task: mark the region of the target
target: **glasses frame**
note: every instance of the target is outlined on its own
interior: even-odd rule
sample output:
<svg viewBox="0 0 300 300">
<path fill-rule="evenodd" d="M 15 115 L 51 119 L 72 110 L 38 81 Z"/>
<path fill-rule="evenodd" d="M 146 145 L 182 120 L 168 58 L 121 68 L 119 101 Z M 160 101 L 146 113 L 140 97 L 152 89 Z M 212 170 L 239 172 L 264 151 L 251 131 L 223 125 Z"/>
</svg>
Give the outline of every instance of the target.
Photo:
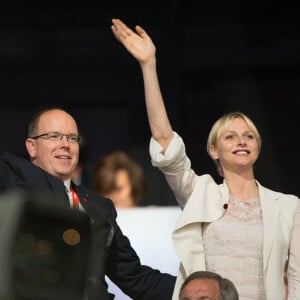
<svg viewBox="0 0 300 300">
<path fill-rule="evenodd" d="M 29 138 L 34 139 L 36 139 L 41 138 L 52 141 L 59 141 L 63 140 L 64 135 L 65 136 L 68 142 L 72 143 L 76 143 L 80 144 L 81 140 L 81 138 L 79 135 L 73 134 L 65 134 L 58 132 L 49 132 L 41 134 L 40 134 Z M 72 138 L 75 138 L 76 136 L 76 140 L 72 140 Z M 53 137 L 56 135 L 58 137 Z"/>
</svg>

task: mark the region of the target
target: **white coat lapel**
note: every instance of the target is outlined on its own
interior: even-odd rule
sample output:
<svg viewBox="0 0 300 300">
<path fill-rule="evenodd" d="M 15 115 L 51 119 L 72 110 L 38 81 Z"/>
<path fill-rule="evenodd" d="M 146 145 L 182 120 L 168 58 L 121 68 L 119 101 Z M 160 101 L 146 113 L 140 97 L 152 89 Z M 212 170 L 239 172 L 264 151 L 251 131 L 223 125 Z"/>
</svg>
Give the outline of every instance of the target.
<svg viewBox="0 0 300 300">
<path fill-rule="evenodd" d="M 229 196 L 226 184 L 221 185 L 217 185 L 210 175 L 204 175 L 197 178 L 197 181 L 193 192 L 188 200 L 178 221 L 172 236 L 174 247 L 187 274 L 190 274 L 192 271 L 205 269 L 205 262 L 202 235 L 202 223 L 214 221 L 221 217 L 224 212 L 224 204 L 229 202 Z"/>
<path fill-rule="evenodd" d="M 216 184 L 210 175 L 203 175 L 198 177 L 193 191 L 185 206 L 181 215 L 175 227 L 175 231 L 189 224 L 197 222 L 210 222 L 219 218 L 223 214 L 224 210 L 224 204 L 229 202 L 229 195 L 227 187 L 225 183 L 220 185 Z"/>
<path fill-rule="evenodd" d="M 264 243 L 263 252 L 264 270 L 266 273 L 266 270 L 270 254 L 275 237 L 276 231 L 279 229 L 277 224 L 279 220 L 279 207 L 277 203 L 278 196 L 273 192 L 263 187 L 258 183 L 259 189 L 259 195 L 262 207 L 263 216 L 264 232 Z"/>
</svg>

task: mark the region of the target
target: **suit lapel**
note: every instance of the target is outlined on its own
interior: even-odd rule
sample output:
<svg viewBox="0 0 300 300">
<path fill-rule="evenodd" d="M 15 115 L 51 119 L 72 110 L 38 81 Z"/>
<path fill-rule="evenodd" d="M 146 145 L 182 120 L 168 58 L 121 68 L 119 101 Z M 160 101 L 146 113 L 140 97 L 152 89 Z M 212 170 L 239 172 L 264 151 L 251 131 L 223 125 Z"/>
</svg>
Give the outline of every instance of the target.
<svg viewBox="0 0 300 300">
<path fill-rule="evenodd" d="M 46 172 L 44 172 L 50 187 L 51 192 L 52 190 L 53 199 L 58 202 L 65 206 L 70 206 L 69 201 L 68 195 L 66 193 L 64 183 L 60 180 L 54 177 Z"/>
<path fill-rule="evenodd" d="M 101 209 L 99 205 L 93 200 L 91 196 L 86 190 L 81 187 L 74 184 L 75 183 L 70 183 L 72 184 L 72 188 L 74 188 L 78 195 L 81 206 L 82 206 L 92 219 L 94 221 L 100 218 L 104 218 L 104 214 Z"/>
<path fill-rule="evenodd" d="M 107 206 L 101 201 L 105 200 L 101 197 L 97 198 L 94 194 L 90 194 L 84 189 L 79 186 L 77 186 L 72 183 L 72 186 L 76 191 L 79 197 L 79 200 L 82 206 L 91 219 L 92 231 L 94 235 L 99 240 L 103 242 L 105 247 L 109 247 L 111 244 L 115 234 L 116 230 L 116 225 L 111 217 L 108 216 L 109 212 Z"/>
</svg>

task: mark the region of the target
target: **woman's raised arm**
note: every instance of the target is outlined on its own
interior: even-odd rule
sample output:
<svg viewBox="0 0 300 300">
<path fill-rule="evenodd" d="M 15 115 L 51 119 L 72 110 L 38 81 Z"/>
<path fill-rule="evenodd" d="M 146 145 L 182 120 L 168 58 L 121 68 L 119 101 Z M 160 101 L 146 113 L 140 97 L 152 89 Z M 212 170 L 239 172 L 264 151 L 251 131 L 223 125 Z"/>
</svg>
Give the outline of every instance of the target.
<svg viewBox="0 0 300 300">
<path fill-rule="evenodd" d="M 167 114 L 159 84 L 156 65 L 156 49 L 150 37 L 141 26 L 135 26 L 135 31 L 131 30 L 128 26 L 118 19 L 112 19 L 112 24 L 111 28 L 113 33 L 119 42 L 121 42 L 130 54 L 139 62 L 143 76 L 146 107 L 147 111 L 149 124 L 153 138 L 165 149 L 168 145 L 173 137 L 173 131 Z"/>
</svg>

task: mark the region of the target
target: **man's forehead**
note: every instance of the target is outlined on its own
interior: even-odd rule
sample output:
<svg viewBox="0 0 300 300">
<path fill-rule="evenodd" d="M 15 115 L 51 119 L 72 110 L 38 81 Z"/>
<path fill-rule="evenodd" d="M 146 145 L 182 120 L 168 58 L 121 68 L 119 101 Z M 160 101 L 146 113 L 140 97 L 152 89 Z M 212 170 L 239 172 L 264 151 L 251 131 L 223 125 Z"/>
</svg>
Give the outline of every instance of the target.
<svg viewBox="0 0 300 300">
<path fill-rule="evenodd" d="M 214 279 L 207 279 L 201 278 L 199 279 L 194 279 L 187 284 L 184 288 L 182 295 L 182 299 L 186 300 L 190 299 L 191 300 L 218 300 L 219 298 L 219 286 L 218 282 Z"/>
<path fill-rule="evenodd" d="M 44 113 L 40 116 L 39 120 L 39 124 L 38 124 L 40 128 L 44 129 L 46 128 L 52 131 L 57 131 L 62 130 L 66 127 L 71 130 L 76 132 L 78 131 L 76 122 L 73 117 L 64 111 L 60 110 L 52 110 Z"/>
</svg>

